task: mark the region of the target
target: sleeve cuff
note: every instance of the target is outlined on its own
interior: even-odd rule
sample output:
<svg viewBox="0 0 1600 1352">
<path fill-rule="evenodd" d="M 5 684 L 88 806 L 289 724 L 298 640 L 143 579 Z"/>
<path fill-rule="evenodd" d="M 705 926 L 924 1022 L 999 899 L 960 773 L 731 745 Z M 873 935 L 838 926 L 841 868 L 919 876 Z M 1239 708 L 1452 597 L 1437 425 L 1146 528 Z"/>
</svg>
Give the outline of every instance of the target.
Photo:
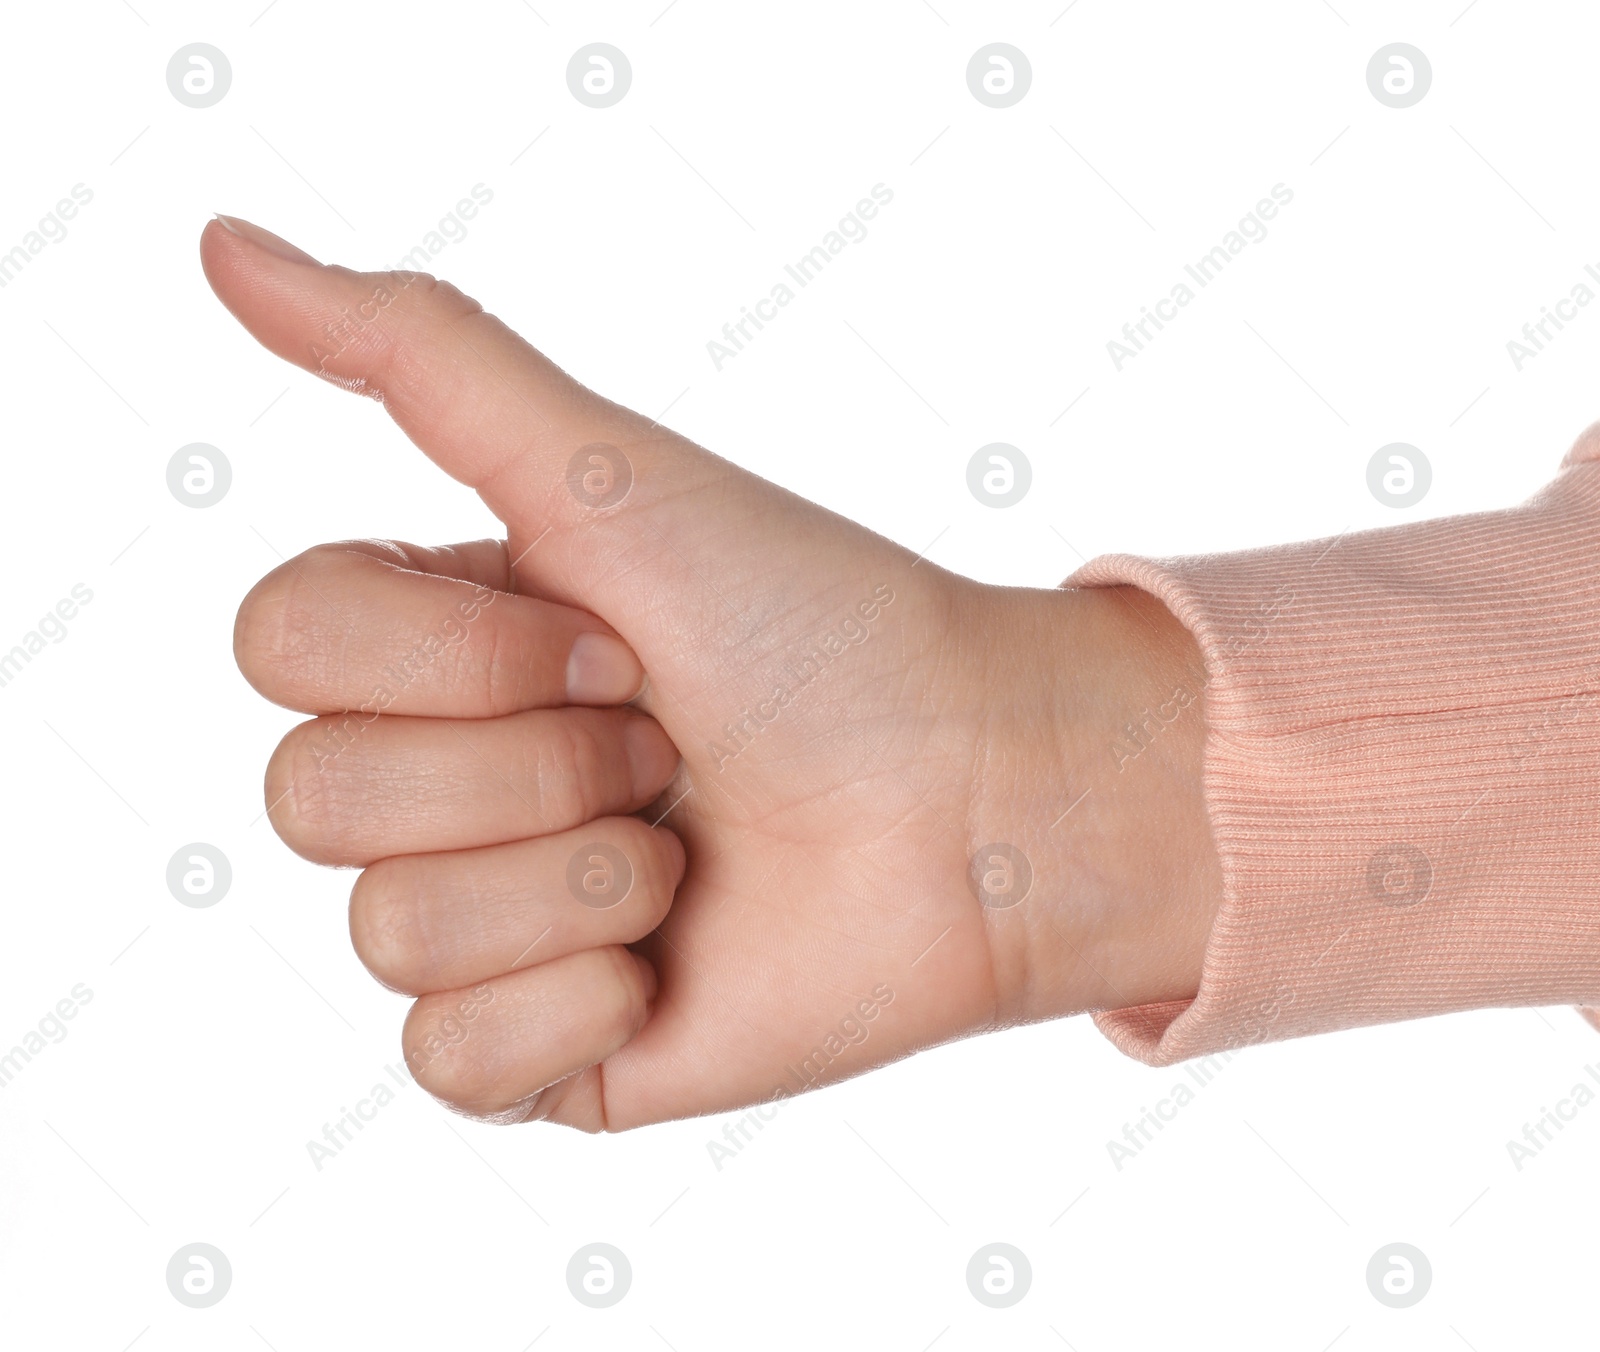
<svg viewBox="0 0 1600 1352">
<path fill-rule="evenodd" d="M 1101 555 L 1074 573 L 1063 586 L 1135 585 L 1157 596 L 1196 638 L 1206 663 L 1204 791 L 1224 884 L 1196 998 L 1101 1012 L 1095 1022 L 1123 1052 L 1155 1066 L 1271 1040 L 1485 1006 L 1600 1004 L 1600 506 L 1600 424 L 1575 444 L 1557 477 L 1521 506 L 1252 551 L 1171 559 Z"/>
</svg>

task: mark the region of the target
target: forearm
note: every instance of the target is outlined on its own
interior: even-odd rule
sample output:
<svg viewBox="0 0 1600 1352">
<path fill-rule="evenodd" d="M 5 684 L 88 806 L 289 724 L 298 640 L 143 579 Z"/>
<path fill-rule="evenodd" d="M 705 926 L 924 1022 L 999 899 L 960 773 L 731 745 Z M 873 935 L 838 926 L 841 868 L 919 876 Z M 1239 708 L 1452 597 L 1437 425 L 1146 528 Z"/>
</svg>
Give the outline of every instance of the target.
<svg viewBox="0 0 1600 1352">
<path fill-rule="evenodd" d="M 1586 437 L 1555 482 L 1518 507 L 1246 553 L 1168 560 L 1098 558 L 1068 581 L 1080 585 L 1134 584 L 1163 601 L 1197 640 L 1207 676 L 1203 792 L 1221 866 L 1221 896 L 1194 1002 L 1133 1004 L 1098 1019 L 1121 1048 L 1158 1063 L 1257 1041 L 1483 1006 L 1592 1002 L 1600 997 L 1600 836 L 1593 813 L 1600 785 L 1600 470 Z"/>
</svg>

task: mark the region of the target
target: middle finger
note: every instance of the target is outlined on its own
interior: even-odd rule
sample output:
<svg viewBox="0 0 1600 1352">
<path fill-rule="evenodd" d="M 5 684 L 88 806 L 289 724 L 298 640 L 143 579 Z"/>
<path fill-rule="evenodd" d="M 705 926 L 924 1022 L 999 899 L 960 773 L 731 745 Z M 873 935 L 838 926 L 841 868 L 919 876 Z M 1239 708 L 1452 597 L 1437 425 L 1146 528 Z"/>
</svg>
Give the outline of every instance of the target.
<svg viewBox="0 0 1600 1352">
<path fill-rule="evenodd" d="M 318 718 L 292 729 L 272 755 L 265 778 L 268 813 L 277 832 L 296 853 L 320 863 L 363 866 L 386 856 L 471 848 L 564 831 L 598 817 L 633 812 L 651 803 L 669 783 L 679 764 L 678 751 L 656 721 L 629 709 L 572 708 L 521 712 L 498 718 L 462 721 L 349 713 Z"/>
</svg>

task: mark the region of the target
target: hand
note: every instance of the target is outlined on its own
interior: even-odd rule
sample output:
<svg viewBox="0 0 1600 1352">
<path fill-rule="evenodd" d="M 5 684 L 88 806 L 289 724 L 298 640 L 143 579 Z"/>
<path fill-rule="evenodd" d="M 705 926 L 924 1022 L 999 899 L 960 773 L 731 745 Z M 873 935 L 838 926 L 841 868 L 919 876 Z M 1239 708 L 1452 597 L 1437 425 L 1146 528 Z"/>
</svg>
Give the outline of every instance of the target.
<svg viewBox="0 0 1600 1352">
<path fill-rule="evenodd" d="M 506 527 L 507 539 L 434 550 L 366 543 L 322 546 L 272 572 L 243 603 L 236 633 L 240 668 L 266 697 L 319 717 L 291 731 L 270 761 L 266 789 L 274 827 L 294 850 L 319 862 L 364 868 L 351 897 L 351 931 L 359 955 L 379 981 L 419 997 L 405 1025 L 406 1056 L 423 1087 L 473 1115 L 611 1130 L 749 1104 L 860 1072 L 926 1046 L 1011 1023 L 1193 995 L 1220 887 L 1200 790 L 1204 674 L 1194 642 L 1160 604 L 1138 590 L 1038 591 L 980 586 L 748 473 L 579 385 L 459 290 L 424 275 L 327 267 L 258 227 L 212 222 L 202 237 L 202 261 L 215 292 L 256 338 L 283 358 L 376 400 L 443 470 L 474 488 Z M 1132 762 L 1118 758 L 1122 728 L 1185 691 L 1184 707 Z"/>
</svg>

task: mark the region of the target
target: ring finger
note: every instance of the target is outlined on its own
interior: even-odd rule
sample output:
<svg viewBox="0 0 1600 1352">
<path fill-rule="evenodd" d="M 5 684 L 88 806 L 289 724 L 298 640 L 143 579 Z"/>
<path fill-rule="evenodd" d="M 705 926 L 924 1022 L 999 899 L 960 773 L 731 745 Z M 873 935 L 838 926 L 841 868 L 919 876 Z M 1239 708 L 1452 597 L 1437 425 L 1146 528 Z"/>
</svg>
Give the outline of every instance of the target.
<svg viewBox="0 0 1600 1352">
<path fill-rule="evenodd" d="M 357 880 L 350 899 L 350 930 L 355 949 L 369 971 L 388 987 L 413 995 L 453 990 L 600 945 L 633 942 L 651 931 L 664 918 L 684 869 L 684 848 L 675 833 L 631 817 L 611 817 L 556 835 L 465 851 L 384 858 L 371 866 Z"/>
</svg>

